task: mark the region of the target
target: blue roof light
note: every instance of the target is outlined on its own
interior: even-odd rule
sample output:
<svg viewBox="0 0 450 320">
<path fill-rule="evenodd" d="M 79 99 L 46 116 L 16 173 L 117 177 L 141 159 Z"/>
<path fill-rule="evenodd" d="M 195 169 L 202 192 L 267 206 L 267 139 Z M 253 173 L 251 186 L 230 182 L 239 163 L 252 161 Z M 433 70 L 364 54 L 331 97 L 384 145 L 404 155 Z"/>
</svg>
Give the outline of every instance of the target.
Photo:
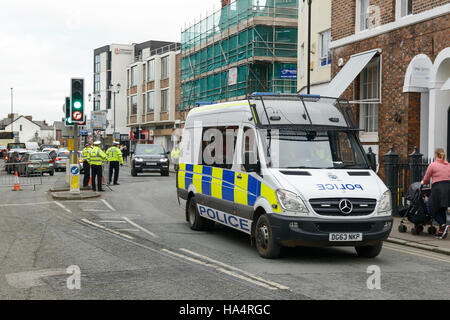
<svg viewBox="0 0 450 320">
<path fill-rule="evenodd" d="M 279 93 L 269 92 L 255 92 L 251 94 L 253 95 L 251 96 L 269 96 L 280 95 Z"/>
<path fill-rule="evenodd" d="M 320 95 L 316 94 L 299 94 L 300 97 L 305 98 L 320 99 L 321 97 Z"/>
<path fill-rule="evenodd" d="M 217 102 L 211 101 L 199 101 L 195 103 L 196 108 L 197 107 L 204 106 L 208 105 L 217 104 Z"/>
</svg>

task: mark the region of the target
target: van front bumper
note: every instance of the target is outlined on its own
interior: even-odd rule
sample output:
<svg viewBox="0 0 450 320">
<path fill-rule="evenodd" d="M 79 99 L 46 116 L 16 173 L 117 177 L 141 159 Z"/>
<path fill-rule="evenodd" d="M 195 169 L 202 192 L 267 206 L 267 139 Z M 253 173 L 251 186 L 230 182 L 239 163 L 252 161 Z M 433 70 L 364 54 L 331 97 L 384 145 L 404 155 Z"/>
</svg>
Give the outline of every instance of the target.
<svg viewBox="0 0 450 320">
<path fill-rule="evenodd" d="M 293 247 L 296 246 L 320 247 L 339 246 L 353 246 L 372 245 L 387 239 L 391 231 L 393 219 L 392 216 L 344 220 L 301 217 L 286 217 L 276 214 L 270 214 L 269 218 L 274 239 L 278 243 L 283 246 Z M 362 233 L 362 241 L 329 241 L 329 237 L 330 233 Z"/>
</svg>

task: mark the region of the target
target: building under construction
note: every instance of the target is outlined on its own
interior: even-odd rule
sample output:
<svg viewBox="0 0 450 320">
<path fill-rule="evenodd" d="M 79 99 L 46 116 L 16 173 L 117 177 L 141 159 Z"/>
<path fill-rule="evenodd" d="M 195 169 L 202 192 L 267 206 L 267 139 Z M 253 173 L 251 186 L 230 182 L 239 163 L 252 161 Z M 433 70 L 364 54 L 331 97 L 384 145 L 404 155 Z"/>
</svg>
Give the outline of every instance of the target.
<svg viewBox="0 0 450 320">
<path fill-rule="evenodd" d="M 182 99 L 181 108 L 190 108 L 197 102 L 218 102 L 241 99 L 253 92 L 262 92 L 295 93 L 297 82 L 297 45 L 298 23 L 298 0 L 234 0 L 225 5 L 218 11 L 182 31 L 181 66 Z"/>
</svg>

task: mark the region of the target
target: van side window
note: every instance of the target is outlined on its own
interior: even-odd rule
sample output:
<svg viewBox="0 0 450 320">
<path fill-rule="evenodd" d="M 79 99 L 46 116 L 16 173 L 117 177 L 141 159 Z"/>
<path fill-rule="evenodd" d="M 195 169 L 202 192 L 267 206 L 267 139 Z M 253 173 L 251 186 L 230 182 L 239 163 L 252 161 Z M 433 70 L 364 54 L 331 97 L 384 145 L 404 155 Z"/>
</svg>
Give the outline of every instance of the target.
<svg viewBox="0 0 450 320">
<path fill-rule="evenodd" d="M 202 164 L 204 165 L 228 169 L 232 169 L 237 138 L 238 126 L 221 126 L 217 127 L 207 127 L 203 128 L 202 139 Z"/>
<path fill-rule="evenodd" d="M 257 164 L 259 160 L 255 130 L 251 128 L 245 126 L 243 137 L 243 141 L 242 158 L 241 171 L 246 172 L 254 172 L 254 168 L 253 166 Z"/>
</svg>

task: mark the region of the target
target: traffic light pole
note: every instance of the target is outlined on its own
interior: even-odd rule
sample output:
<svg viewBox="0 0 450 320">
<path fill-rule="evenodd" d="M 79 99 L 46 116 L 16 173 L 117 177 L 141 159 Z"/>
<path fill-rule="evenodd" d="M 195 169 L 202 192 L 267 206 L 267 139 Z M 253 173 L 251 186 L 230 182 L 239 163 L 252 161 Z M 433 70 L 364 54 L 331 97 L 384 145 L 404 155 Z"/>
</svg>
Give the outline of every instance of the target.
<svg viewBox="0 0 450 320">
<path fill-rule="evenodd" d="M 73 163 L 71 164 L 78 164 L 78 125 L 76 122 L 74 125 L 74 150 Z"/>
</svg>

